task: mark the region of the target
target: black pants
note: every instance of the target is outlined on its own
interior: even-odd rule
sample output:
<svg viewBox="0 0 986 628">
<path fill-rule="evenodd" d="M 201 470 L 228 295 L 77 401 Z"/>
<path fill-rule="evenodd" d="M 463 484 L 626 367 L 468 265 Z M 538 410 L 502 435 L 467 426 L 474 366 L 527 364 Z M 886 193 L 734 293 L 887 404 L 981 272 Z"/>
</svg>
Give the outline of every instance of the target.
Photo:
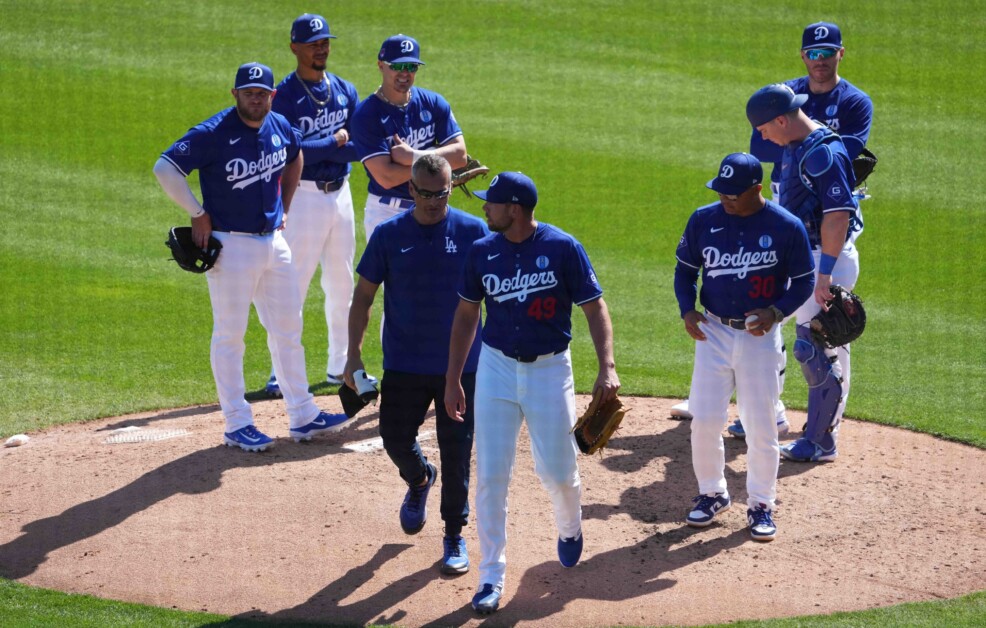
<svg viewBox="0 0 986 628">
<path fill-rule="evenodd" d="M 462 380 L 467 406 L 463 423 L 450 418 L 444 407 L 445 375 L 424 375 L 386 370 L 381 381 L 381 398 L 379 428 L 385 450 L 398 469 L 402 479 L 410 485 L 419 485 L 426 477 L 426 460 L 417 441 L 418 430 L 423 423 L 430 406 L 435 403 L 437 432 L 440 455 L 441 493 L 441 514 L 447 535 L 458 535 L 467 521 L 469 512 L 468 497 L 470 466 L 474 427 L 473 403 L 475 386 L 475 373 L 463 374 Z"/>
</svg>

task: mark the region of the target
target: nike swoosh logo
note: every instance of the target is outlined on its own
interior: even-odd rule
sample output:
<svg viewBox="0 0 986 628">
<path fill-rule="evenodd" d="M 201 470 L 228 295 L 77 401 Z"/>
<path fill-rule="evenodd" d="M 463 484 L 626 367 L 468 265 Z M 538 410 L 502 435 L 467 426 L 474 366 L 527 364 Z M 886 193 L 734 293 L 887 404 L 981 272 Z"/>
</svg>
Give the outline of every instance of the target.
<svg viewBox="0 0 986 628">
<path fill-rule="evenodd" d="M 237 138 L 235 139 L 230 139 L 229 142 L 230 145 L 233 145 L 240 141 L 241 138 Z"/>
<path fill-rule="evenodd" d="M 254 438 L 247 436 L 244 434 L 245 435 L 241 435 L 243 439 L 255 443 L 259 442 L 262 439 L 258 438 Z"/>
<path fill-rule="evenodd" d="M 298 104 L 299 104 L 303 102 L 307 97 L 308 96 L 303 96 L 295 102 Z"/>
<path fill-rule="evenodd" d="M 718 232 L 724 229 L 725 228 L 711 228 L 710 230 L 713 234 Z"/>
<path fill-rule="evenodd" d="M 389 116 L 381 118 L 381 123 L 386 124 L 388 121 L 390 117 L 391 116 Z"/>
<path fill-rule="evenodd" d="M 405 253 L 411 250 L 415 247 L 411 246 L 413 247 L 403 248 L 401 249 L 401 253 Z"/>
<path fill-rule="evenodd" d="M 495 258 L 500 256 L 499 252 L 498 254 L 490 255 L 487 256 L 488 261 L 491 260 L 495 259 Z"/>
<path fill-rule="evenodd" d="M 321 427 L 327 425 L 326 421 L 323 419 L 319 417 L 312 421 L 311 424 L 317 427 Z"/>
</svg>

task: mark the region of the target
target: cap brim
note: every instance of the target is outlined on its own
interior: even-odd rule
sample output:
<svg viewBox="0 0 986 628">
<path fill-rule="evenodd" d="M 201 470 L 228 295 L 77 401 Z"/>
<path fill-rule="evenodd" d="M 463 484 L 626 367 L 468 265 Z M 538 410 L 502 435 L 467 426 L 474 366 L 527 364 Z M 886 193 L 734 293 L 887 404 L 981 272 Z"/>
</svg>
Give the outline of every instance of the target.
<svg viewBox="0 0 986 628">
<path fill-rule="evenodd" d="M 728 195 L 738 195 L 750 188 L 740 188 L 721 181 L 717 177 L 707 182 L 706 187 L 718 193 Z"/>
<path fill-rule="evenodd" d="M 414 63 L 420 65 L 424 65 L 426 64 L 419 59 L 411 57 L 402 57 L 395 59 L 391 60 L 387 60 L 384 62 L 390 64 L 399 63 Z"/>
<path fill-rule="evenodd" d="M 330 34 L 328 35 L 322 35 L 318 34 L 320 35 L 315 35 L 306 40 L 300 40 L 292 42 L 294 43 L 310 43 L 324 39 L 334 39 L 338 37 Z"/>
<path fill-rule="evenodd" d="M 235 89 L 258 88 L 264 89 L 268 91 L 274 91 L 274 88 L 265 84 L 257 83 L 246 83 L 248 84 L 238 85 L 233 88 Z"/>
<path fill-rule="evenodd" d="M 473 195 L 482 200 L 488 200 L 487 197 L 489 190 L 483 190 L 481 191 L 475 191 L 474 190 Z"/>
<path fill-rule="evenodd" d="M 827 44 L 823 44 L 819 45 L 811 45 L 802 47 L 802 51 L 813 49 L 831 49 L 838 50 L 843 48 L 843 45 Z"/>
</svg>

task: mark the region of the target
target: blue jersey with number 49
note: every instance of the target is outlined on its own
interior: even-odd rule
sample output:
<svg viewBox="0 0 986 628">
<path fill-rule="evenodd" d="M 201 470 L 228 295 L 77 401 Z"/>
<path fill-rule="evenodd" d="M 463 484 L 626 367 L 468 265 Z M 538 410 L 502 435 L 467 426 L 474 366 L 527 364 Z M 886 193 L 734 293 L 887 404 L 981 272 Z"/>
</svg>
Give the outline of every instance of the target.
<svg viewBox="0 0 986 628">
<path fill-rule="evenodd" d="M 573 304 L 579 306 L 600 298 L 602 291 L 584 248 L 575 238 L 551 225 L 539 223 L 531 237 L 520 243 L 513 243 L 500 233 L 494 233 L 475 242 L 467 257 L 459 290 L 459 297 L 471 302 L 480 302 L 485 298 L 487 317 L 483 332 L 483 342 L 511 357 L 541 355 L 563 351 L 571 340 L 571 317 Z"/>
</svg>

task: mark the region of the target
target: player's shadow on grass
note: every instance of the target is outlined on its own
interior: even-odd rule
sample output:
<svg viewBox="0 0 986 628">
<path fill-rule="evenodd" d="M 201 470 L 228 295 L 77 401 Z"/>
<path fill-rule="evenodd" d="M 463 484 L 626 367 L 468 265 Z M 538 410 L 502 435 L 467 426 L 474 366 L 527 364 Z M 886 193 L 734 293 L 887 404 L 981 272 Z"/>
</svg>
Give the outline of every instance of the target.
<svg viewBox="0 0 986 628">
<path fill-rule="evenodd" d="M 610 479 L 630 484 L 622 493 L 618 504 L 583 504 L 583 519 L 607 519 L 616 513 L 627 513 L 636 520 L 649 524 L 682 523 L 692 504 L 692 500 L 699 492 L 692 465 L 690 437 L 691 421 L 675 421 L 672 428 L 659 433 L 613 438 L 607 446 L 601 464 L 615 475 Z M 735 504 L 745 504 L 747 498 L 746 485 L 746 472 L 734 471 L 730 464 L 747 451 L 745 441 L 725 436 L 725 474 L 730 495 Z M 814 465 L 781 461 L 779 479 L 809 471 Z M 651 482 L 641 481 L 640 473 L 656 460 L 664 462 L 662 477 Z M 778 504 L 782 503 L 783 495 L 779 495 Z"/>
<path fill-rule="evenodd" d="M 228 470 L 309 461 L 325 456 L 354 453 L 342 447 L 343 443 L 368 437 L 369 431 L 376 435 L 375 421 L 370 414 L 361 415 L 357 424 L 339 434 L 320 436 L 311 442 L 296 444 L 280 438 L 270 450 L 260 453 L 251 453 L 221 445 L 199 450 L 151 470 L 130 483 L 102 496 L 69 508 L 60 514 L 28 523 L 22 527 L 20 536 L 0 546 L 0 576 L 11 579 L 18 579 L 32 574 L 47 558 L 50 553 L 117 526 L 132 516 L 176 495 L 208 493 L 221 487 L 223 474 Z"/>
</svg>

